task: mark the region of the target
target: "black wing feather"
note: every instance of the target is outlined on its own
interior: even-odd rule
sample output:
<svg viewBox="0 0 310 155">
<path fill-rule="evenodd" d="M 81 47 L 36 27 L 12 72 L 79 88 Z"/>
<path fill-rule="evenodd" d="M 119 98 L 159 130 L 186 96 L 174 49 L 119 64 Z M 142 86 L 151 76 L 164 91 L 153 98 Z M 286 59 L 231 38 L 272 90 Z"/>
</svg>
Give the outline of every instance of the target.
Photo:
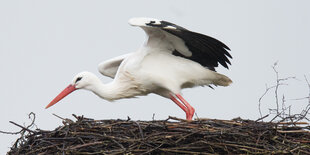
<svg viewBox="0 0 310 155">
<path fill-rule="evenodd" d="M 218 63 L 219 63 L 226 68 L 228 68 L 227 64 L 231 64 L 231 63 L 227 57 L 232 58 L 232 57 L 228 52 L 227 50 L 230 50 L 226 45 L 219 41 L 211 37 L 197 33 L 189 31 L 178 31 L 167 29 L 162 29 L 184 40 L 185 44 L 192 53 L 192 57 L 187 57 L 181 54 L 177 56 L 180 56 L 195 61 L 199 63 L 203 66 L 210 68 L 208 69 L 216 70 L 213 68 L 218 67 Z"/>
<path fill-rule="evenodd" d="M 161 24 L 154 24 L 151 22 L 147 24 L 146 25 L 154 27 L 158 27 L 165 31 L 182 39 L 187 47 L 192 53 L 193 54 L 189 57 L 182 55 L 179 51 L 175 50 L 172 54 L 183 57 L 184 58 L 192 60 L 202 65 L 203 66 L 215 71 L 215 67 L 218 67 L 218 63 L 228 69 L 228 64 L 232 64 L 231 63 L 228 58 L 232 58 L 232 57 L 228 51 L 230 50 L 228 46 L 225 45 L 225 44 L 218 40 L 209 36 L 194 32 L 188 30 L 184 28 L 169 22 L 165 21 L 161 21 Z M 168 26 L 172 26 L 176 29 L 170 28 L 168 28 Z"/>
</svg>

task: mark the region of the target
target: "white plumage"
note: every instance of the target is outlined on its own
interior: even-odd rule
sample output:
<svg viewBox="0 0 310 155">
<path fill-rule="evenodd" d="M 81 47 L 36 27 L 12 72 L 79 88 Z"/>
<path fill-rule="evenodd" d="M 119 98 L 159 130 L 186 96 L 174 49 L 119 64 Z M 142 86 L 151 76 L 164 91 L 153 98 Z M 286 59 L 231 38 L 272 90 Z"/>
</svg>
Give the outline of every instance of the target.
<svg viewBox="0 0 310 155">
<path fill-rule="evenodd" d="M 213 85 L 228 86 L 232 81 L 224 75 L 217 73 L 214 68 L 220 63 L 225 67 L 230 63 L 227 57 L 231 57 L 227 51 L 229 48 L 218 40 L 201 34 L 190 31 L 171 23 L 150 18 L 133 18 L 128 21 L 130 25 L 141 27 L 146 33 L 148 37 L 143 46 L 135 52 L 120 56 L 106 61 L 99 64 L 98 69 L 101 74 L 115 79 L 107 84 L 103 84 L 97 76 L 89 72 L 82 72 L 76 75 L 70 85 L 53 100 L 46 108 L 51 106 L 76 89 L 86 89 L 93 92 L 102 98 L 108 100 L 115 100 L 123 98 L 130 98 L 136 96 L 146 95 L 150 93 L 154 93 L 164 97 L 169 98 L 177 104 L 180 108 L 186 112 L 186 119 L 191 120 L 194 113 L 194 108 L 190 106 L 180 94 L 182 88 L 189 88 L 197 86 Z"/>
</svg>

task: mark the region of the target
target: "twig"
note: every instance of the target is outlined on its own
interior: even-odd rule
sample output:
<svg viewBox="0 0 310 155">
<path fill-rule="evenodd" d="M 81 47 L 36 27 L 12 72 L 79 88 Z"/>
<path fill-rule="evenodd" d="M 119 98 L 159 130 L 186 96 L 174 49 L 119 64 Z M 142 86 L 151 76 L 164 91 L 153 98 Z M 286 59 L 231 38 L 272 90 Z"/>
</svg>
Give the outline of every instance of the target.
<svg viewBox="0 0 310 155">
<path fill-rule="evenodd" d="M 17 132 L 12 132 L 0 131 L 0 133 L 7 134 L 13 134 L 11 135 L 18 134 L 23 134 L 24 131 L 26 131 L 34 133 L 35 132 L 29 129 L 29 128 L 33 126 L 35 121 L 36 116 L 34 116 L 36 115 L 32 112 L 28 114 L 29 119 L 32 121 L 27 127 L 24 127 L 12 121 L 8 121 L 11 123 L 23 129 Z"/>
<path fill-rule="evenodd" d="M 139 123 L 135 121 L 132 121 L 136 124 L 137 124 L 140 134 L 142 139 L 144 139 L 143 132 Z"/>
<path fill-rule="evenodd" d="M 68 149 L 73 150 L 78 149 L 84 147 L 90 146 L 93 145 L 97 145 L 102 144 L 105 142 L 97 141 L 96 142 L 81 144 L 83 145 L 78 145 L 69 147 Z"/>
<path fill-rule="evenodd" d="M 309 114 L 310 108 L 310 86 L 305 76 L 305 79 L 309 88 L 309 93 L 308 97 L 296 99 L 294 100 L 308 99 L 308 104 L 305 109 L 302 110 L 301 113 L 297 114 L 292 114 L 291 111 L 292 107 L 291 105 L 287 106 L 287 102 L 286 98 L 284 94 L 282 94 L 282 99 L 281 97 L 282 104 L 280 104 L 280 97 L 279 99 L 280 93 L 279 94 L 280 88 L 280 86 L 285 85 L 289 85 L 285 83 L 284 82 L 291 79 L 295 79 L 296 81 L 296 77 L 292 77 L 280 78 L 279 73 L 276 68 L 276 67 L 278 63 L 276 61 L 272 67 L 272 68 L 276 75 L 276 82 L 274 86 L 268 87 L 266 84 L 266 88 L 265 91 L 259 99 L 258 108 L 261 119 L 260 117 L 258 120 L 262 120 L 268 117 L 268 116 L 275 115 L 270 121 L 271 122 L 277 120 L 280 122 L 290 121 L 291 122 L 297 122 L 304 119 L 310 121 L 307 117 L 308 112 Z M 274 96 L 275 100 L 276 108 L 269 108 L 269 115 L 265 115 L 263 118 L 262 109 L 261 111 L 262 100 L 268 92 L 273 89 L 274 89 Z M 291 101 L 293 100 L 288 100 Z"/>
<path fill-rule="evenodd" d="M 170 119 L 184 122 L 190 122 L 188 120 L 175 117 L 171 116 L 170 115 L 166 121 L 170 120 Z"/>
<path fill-rule="evenodd" d="M 26 131 L 33 133 L 35 133 L 35 132 L 31 130 L 16 123 L 12 121 L 8 121 L 11 123 L 21 128 Z"/>
<path fill-rule="evenodd" d="M 270 115 L 268 114 L 254 121 L 257 122 L 264 119 L 265 118 L 266 118 Z"/>
</svg>

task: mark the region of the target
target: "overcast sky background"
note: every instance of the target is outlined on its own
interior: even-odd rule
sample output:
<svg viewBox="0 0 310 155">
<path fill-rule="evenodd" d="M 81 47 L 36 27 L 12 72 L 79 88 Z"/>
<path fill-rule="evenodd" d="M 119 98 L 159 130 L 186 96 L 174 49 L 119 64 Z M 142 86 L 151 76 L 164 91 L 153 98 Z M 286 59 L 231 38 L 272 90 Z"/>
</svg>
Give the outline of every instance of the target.
<svg viewBox="0 0 310 155">
<path fill-rule="evenodd" d="M 258 99 L 264 92 L 266 84 L 271 86 L 274 82 L 275 75 L 271 67 L 274 62 L 278 61 L 278 70 L 281 77 L 295 76 L 300 80 L 291 80 L 281 93 L 285 93 L 288 103 L 293 105 L 293 112 L 298 113 L 308 103 L 304 101 L 293 101 L 288 99 L 305 97 L 308 93 L 308 88 L 304 80 L 304 75 L 309 76 L 309 68 L 310 5 L 310 1 L 264 0 L 257 1 L 237 0 L 233 1 L 229 0 L 213 1 L 200 0 L 192 1 L 179 0 L 175 1 L 167 0 L 145 1 L 140 0 L 122 1 L 116 0 L 107 2 L 99 0 L 87 1 L 74 0 L 62 1 L 58 0 L 48 1 L 7 1 L 1 0 L 0 5 L 0 78 L 1 85 L 0 94 L 0 131 L 17 131 L 21 130 L 8 122 L 13 121 L 19 124 L 29 124 L 28 114 L 33 111 L 36 115 L 36 124 L 40 129 L 51 130 L 61 125 L 61 120 L 52 115 L 52 112 L 60 116 L 73 119 L 71 113 L 97 119 L 124 119 L 128 116 L 134 120 L 151 120 L 154 113 L 156 119 L 166 119 L 169 115 L 178 117 L 185 118 L 185 113 L 171 101 L 156 95 L 151 95 L 134 99 L 119 100 L 112 103 L 101 99 L 92 93 L 84 90 L 76 91 L 48 110 L 43 108 L 63 89 L 67 86 L 75 74 L 85 70 L 93 72 L 101 78 L 103 82 L 108 82 L 112 79 L 101 76 L 96 67 L 101 61 L 134 51 L 141 46 L 145 38 L 144 32 L 140 28 L 128 26 L 127 20 L 132 17 L 150 17 L 166 20 L 191 30 L 217 38 L 230 47 L 233 58 L 231 69 L 218 68 L 217 71 L 230 77 L 234 83 L 229 87 L 218 87 L 213 90 L 207 87 L 201 88 L 187 89 L 183 91 L 184 96 L 195 109 L 199 117 L 222 119 L 231 119 L 239 116 L 245 119 L 259 119 L 258 104 Z M 0 154 L 6 153 L 18 136 L 0 134 Z M 268 108 L 274 108 L 275 104 L 272 92 L 264 98 L 262 107 L 264 115 L 268 113 Z"/>
</svg>

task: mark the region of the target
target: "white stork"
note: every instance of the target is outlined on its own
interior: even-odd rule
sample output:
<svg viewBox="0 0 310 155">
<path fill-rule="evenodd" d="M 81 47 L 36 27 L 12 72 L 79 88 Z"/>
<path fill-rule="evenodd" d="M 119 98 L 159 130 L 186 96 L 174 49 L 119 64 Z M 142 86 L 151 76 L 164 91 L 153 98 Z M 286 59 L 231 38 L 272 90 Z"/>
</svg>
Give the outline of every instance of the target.
<svg viewBox="0 0 310 155">
<path fill-rule="evenodd" d="M 219 86 L 227 86 L 232 83 L 231 79 L 224 75 L 217 73 L 215 70 L 219 63 L 227 69 L 230 62 L 228 58 L 232 58 L 228 52 L 229 48 L 224 44 L 216 39 L 202 34 L 190 31 L 184 28 L 169 22 L 150 18 L 133 18 L 129 20 L 129 24 L 133 26 L 139 26 L 147 33 L 147 39 L 142 47 L 137 50 L 137 51 L 108 60 L 99 64 L 99 72 L 108 77 L 115 78 L 111 83 L 104 84 L 93 73 L 87 72 L 78 73 L 73 79 L 70 85 L 66 88 L 45 107 L 50 107 L 75 90 L 80 89 L 90 90 L 101 98 L 111 101 L 124 98 L 130 98 L 154 93 L 164 97 L 169 98 L 181 108 L 186 114 L 186 119 L 191 120 L 195 111 L 193 107 L 181 96 L 181 89 L 186 88 L 191 88 L 197 86 L 208 86 L 212 85 Z"/>
</svg>

